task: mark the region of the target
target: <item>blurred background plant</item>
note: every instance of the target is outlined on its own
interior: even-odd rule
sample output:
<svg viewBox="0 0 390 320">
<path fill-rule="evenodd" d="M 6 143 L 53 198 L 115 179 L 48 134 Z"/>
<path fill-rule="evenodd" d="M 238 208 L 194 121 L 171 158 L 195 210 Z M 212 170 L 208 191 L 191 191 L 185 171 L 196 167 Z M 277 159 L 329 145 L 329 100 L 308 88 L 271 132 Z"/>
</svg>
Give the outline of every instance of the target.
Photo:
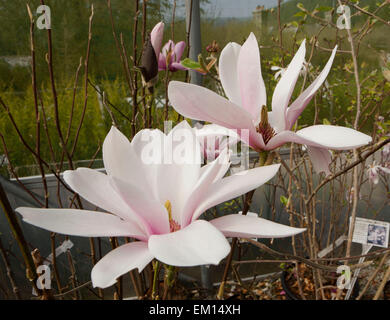
<svg viewBox="0 0 390 320">
<path fill-rule="evenodd" d="M 272 67 L 285 67 L 303 38 L 315 40 L 308 67 L 308 80 L 312 80 L 329 54 L 329 49 L 337 41 L 341 53 L 337 55 L 326 84 L 317 95 L 312 108 L 308 108 L 301 117 L 301 123 L 307 124 L 312 121 L 352 126 L 356 99 L 352 61 L 349 51 L 347 36 L 333 26 L 338 16 L 335 12 L 337 1 L 327 0 L 319 2 L 290 0 L 281 4 L 280 19 L 283 36 L 283 51 L 279 47 L 279 34 L 276 8 L 253 7 L 253 18 L 232 18 L 220 17 L 211 11 L 208 1 L 201 1 L 202 13 L 201 27 L 203 48 L 201 53 L 205 58 L 211 54 L 206 51 L 206 46 L 216 40 L 220 49 L 232 40 L 241 44 L 252 30 L 258 38 L 261 48 L 263 76 L 269 93 L 277 84 Z M 23 134 L 28 138 L 33 136 L 34 123 L 30 121 L 33 114 L 32 101 L 29 37 L 29 20 L 25 8 L 26 0 L 2 1 L 0 15 L 0 93 L 4 100 L 12 99 L 10 106 Z M 388 108 L 390 85 L 388 79 L 390 45 L 386 35 L 389 27 L 380 21 L 357 10 L 352 6 L 352 29 L 358 42 L 359 70 L 362 86 L 363 119 L 359 128 L 368 133 L 379 115 L 388 119 Z M 68 123 L 75 74 L 80 58 L 84 56 L 87 43 L 88 20 L 92 0 L 76 1 L 45 1 L 51 8 L 52 20 L 53 62 L 55 66 L 55 79 L 57 88 L 59 112 L 63 123 Z M 124 114 L 131 118 L 131 100 L 125 99 L 131 96 L 115 45 L 106 1 L 94 2 L 93 42 L 89 60 L 89 78 L 92 83 L 105 91 L 108 100 Z M 80 133 L 80 138 L 74 159 L 79 160 L 89 158 L 103 138 L 111 123 L 107 110 L 101 104 L 101 98 L 91 85 L 85 122 Z M 46 106 L 48 119 L 53 119 L 53 106 L 50 102 L 50 79 L 45 58 L 47 40 L 45 30 L 36 30 L 35 35 L 36 51 L 37 87 Z M 132 31 L 135 13 L 134 2 L 111 0 L 117 38 L 122 32 L 126 52 L 132 53 L 133 35 Z M 149 0 L 146 30 L 150 30 L 160 20 L 166 21 L 164 43 L 171 38 L 173 1 L 165 0 Z M 16 142 L 17 136 L 5 135 L 6 144 L 12 146 L 9 151 L 17 167 L 34 164 L 33 158 L 20 156 L 24 152 L 22 146 Z M 185 22 L 183 14 L 184 1 L 177 1 L 176 15 L 174 23 L 174 39 L 186 41 Z M 388 20 L 389 6 L 374 0 L 359 1 L 359 6 L 370 12 L 378 11 L 377 16 Z M 77 83 L 74 120 L 78 121 L 82 111 L 83 97 L 82 85 Z M 117 110 L 112 110 L 122 131 L 129 133 L 129 125 Z M 11 128 L 5 113 L 0 111 L 0 130 L 5 133 Z M 205 76 L 203 84 L 214 89 L 219 86 L 211 77 Z M 161 80 L 156 90 L 160 100 L 164 104 L 164 84 Z M 184 72 L 170 75 L 170 79 L 184 80 Z M 42 142 L 42 155 L 49 155 L 47 143 Z M 175 121 L 178 116 L 170 108 L 170 118 Z M 35 9 L 40 1 L 27 1 Z M 142 48 L 142 37 L 138 36 L 136 45 Z M 59 152 L 58 142 L 53 141 L 55 152 Z M 53 131 L 53 123 L 48 120 L 49 132 Z M 138 16 L 142 20 L 142 4 Z M 138 123 L 139 130 L 143 124 Z M 142 31 L 139 24 L 138 31 Z"/>
</svg>

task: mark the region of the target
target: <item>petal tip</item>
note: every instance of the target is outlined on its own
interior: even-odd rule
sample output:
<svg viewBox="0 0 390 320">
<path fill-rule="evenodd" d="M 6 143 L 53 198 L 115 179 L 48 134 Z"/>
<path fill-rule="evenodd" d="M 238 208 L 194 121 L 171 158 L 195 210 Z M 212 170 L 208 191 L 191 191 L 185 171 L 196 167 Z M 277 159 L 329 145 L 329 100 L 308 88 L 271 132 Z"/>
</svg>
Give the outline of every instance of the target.
<svg viewBox="0 0 390 320">
<path fill-rule="evenodd" d="M 27 207 L 18 207 L 14 210 L 23 216 L 26 211 L 26 209 L 30 209 Z"/>
</svg>

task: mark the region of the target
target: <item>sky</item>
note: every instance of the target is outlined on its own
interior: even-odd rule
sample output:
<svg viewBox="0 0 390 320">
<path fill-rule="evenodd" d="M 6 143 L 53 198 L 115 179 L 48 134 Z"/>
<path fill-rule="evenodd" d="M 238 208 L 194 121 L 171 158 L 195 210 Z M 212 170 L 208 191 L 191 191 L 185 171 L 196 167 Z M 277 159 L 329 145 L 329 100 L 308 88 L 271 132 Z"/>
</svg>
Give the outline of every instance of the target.
<svg viewBox="0 0 390 320">
<path fill-rule="evenodd" d="M 252 16 L 252 12 L 256 7 L 258 5 L 263 5 L 267 8 L 273 7 L 277 5 L 277 0 L 210 0 L 210 4 L 203 7 L 206 11 L 208 16 L 225 18 L 228 17 L 243 18 Z"/>
</svg>

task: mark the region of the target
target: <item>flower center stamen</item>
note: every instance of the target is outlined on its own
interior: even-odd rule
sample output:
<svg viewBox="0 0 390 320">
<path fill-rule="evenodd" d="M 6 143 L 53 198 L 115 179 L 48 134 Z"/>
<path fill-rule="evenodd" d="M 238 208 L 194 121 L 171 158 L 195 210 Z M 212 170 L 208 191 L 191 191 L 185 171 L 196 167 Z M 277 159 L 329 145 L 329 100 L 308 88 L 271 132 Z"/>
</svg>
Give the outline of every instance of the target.
<svg viewBox="0 0 390 320">
<path fill-rule="evenodd" d="M 268 121 L 268 113 L 267 108 L 264 104 L 261 109 L 261 120 L 257 128 L 256 127 L 256 131 L 262 135 L 265 144 L 267 144 L 270 140 L 276 134 L 274 129 L 271 126 Z"/>
<path fill-rule="evenodd" d="M 168 214 L 170 228 L 170 232 L 174 232 L 180 230 L 181 228 L 180 224 L 177 223 L 172 217 L 172 206 L 170 201 L 168 200 L 167 200 L 164 205 L 167 210 Z"/>
</svg>

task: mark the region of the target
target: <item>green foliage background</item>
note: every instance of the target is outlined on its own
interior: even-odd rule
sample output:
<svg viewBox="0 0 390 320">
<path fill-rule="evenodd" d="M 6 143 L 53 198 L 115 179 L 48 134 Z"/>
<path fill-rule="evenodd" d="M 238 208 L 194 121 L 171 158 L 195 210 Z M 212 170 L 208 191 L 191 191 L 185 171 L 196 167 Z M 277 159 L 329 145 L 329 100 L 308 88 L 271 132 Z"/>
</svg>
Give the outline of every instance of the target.
<svg viewBox="0 0 390 320">
<path fill-rule="evenodd" d="M 72 90 L 75 74 L 80 58 L 85 56 L 90 8 L 93 2 L 95 10 L 89 77 L 96 84 L 106 92 L 109 100 L 125 114 L 131 117 L 131 105 L 124 99 L 131 95 L 125 83 L 123 70 L 114 42 L 106 1 L 77 0 L 47 0 L 46 4 L 51 7 L 55 74 L 58 91 L 59 110 L 64 131 L 67 127 L 72 103 Z M 268 14 L 266 28 L 261 28 L 251 19 L 202 19 L 201 27 L 203 48 L 216 39 L 221 49 L 230 41 L 242 43 L 251 32 L 255 33 L 261 46 L 262 70 L 267 89 L 268 106 L 271 104 L 272 92 L 276 84 L 271 67 L 282 65 L 282 53 L 277 44 L 278 33 L 276 10 L 272 9 Z M 328 79 L 332 94 L 324 86 L 316 97 L 319 108 L 318 121 L 350 126 L 355 113 L 356 95 L 350 55 L 338 53 Z M 34 112 L 31 85 L 31 71 L 29 67 L 12 67 L 0 58 L 0 95 L 8 104 L 25 137 L 32 144 L 35 138 Z M 363 105 L 370 101 L 381 100 L 381 96 L 389 92 L 390 87 L 383 77 L 380 55 L 390 51 L 388 38 L 389 28 L 378 22 L 360 45 L 359 52 L 360 78 L 367 79 L 362 93 Z M 39 0 L 0 0 L 0 56 L 26 56 L 30 55 L 29 40 L 29 21 L 26 8 L 26 1 L 35 13 Z M 321 26 L 297 7 L 298 2 L 309 11 L 316 10 L 323 17 L 338 5 L 334 0 L 315 1 L 303 0 L 299 1 L 291 0 L 282 5 L 281 18 L 284 29 L 283 40 L 286 50 L 283 55 L 286 66 L 303 38 L 309 39 L 316 34 Z M 106 111 L 101 106 L 95 91 L 90 86 L 87 112 L 74 160 L 90 159 L 100 145 L 109 129 L 111 121 Z M 38 87 L 49 118 L 48 125 L 51 136 L 56 138 L 53 104 L 49 83 L 49 77 L 45 55 L 47 51 L 47 35 L 45 30 L 35 29 L 38 78 Z M 123 33 L 128 54 L 132 49 L 132 31 L 135 13 L 133 1 L 111 0 L 117 34 Z M 34 164 L 33 158 L 24 151 L 4 111 L 0 111 L 0 131 L 5 137 L 13 164 L 19 167 Z M 163 18 L 166 23 L 164 40 L 169 40 L 171 33 L 170 23 L 172 0 L 148 0 L 147 28 L 149 32 L 154 25 Z M 72 129 L 76 127 L 80 118 L 84 100 L 82 82 L 79 82 L 76 98 L 74 119 Z M 312 62 L 312 72 L 321 70 L 331 53 L 316 49 Z M 318 39 L 322 46 L 330 48 L 334 47 L 335 31 L 326 27 Z M 174 28 L 174 41 L 186 40 L 184 18 L 177 15 Z M 312 102 L 301 117 L 300 124 L 312 124 L 315 110 Z M 355 31 L 363 25 L 366 16 L 356 15 L 356 10 L 352 9 L 352 25 Z M 375 0 L 360 1 L 359 5 L 372 12 L 378 4 Z M 114 112 L 124 133 L 130 136 L 130 125 Z M 50 159 L 45 133 L 42 133 L 42 154 L 44 158 Z M 385 117 L 389 112 L 389 97 L 381 102 L 380 113 Z M 370 134 L 375 117 L 365 120 L 363 130 Z M 163 97 L 166 91 L 161 80 L 157 89 L 157 95 Z M 57 159 L 60 155 L 59 141 L 53 140 L 53 146 Z M 204 84 L 212 89 L 216 89 L 214 82 L 205 76 Z M 390 14 L 388 7 L 378 14 L 389 21 Z M 350 50 L 346 38 L 341 43 L 340 50 Z M 184 81 L 184 72 L 177 72 L 172 78 Z M 298 95 L 302 82 L 302 76 L 294 94 L 294 98 Z M 18 171 L 22 175 L 32 173 L 22 168 Z M 176 120 L 178 116 L 172 111 L 169 118 Z M 178 0 L 178 8 L 182 8 L 184 1 Z M 332 19 L 334 23 L 338 17 L 335 13 Z M 307 45 L 307 57 L 311 48 Z M 208 56 L 204 48 L 203 55 Z M 84 76 L 81 70 L 80 79 Z"/>
</svg>

